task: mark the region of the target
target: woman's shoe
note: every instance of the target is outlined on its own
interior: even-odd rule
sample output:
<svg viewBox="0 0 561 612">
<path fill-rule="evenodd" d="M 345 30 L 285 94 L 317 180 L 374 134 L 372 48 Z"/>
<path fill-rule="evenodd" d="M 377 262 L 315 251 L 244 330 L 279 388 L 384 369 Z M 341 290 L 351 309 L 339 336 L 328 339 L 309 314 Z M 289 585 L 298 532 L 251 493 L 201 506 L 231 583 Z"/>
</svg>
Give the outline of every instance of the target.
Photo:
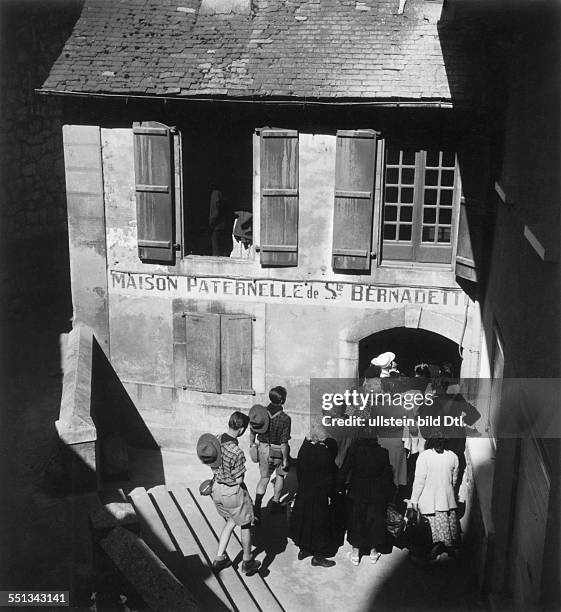
<svg viewBox="0 0 561 612">
<path fill-rule="evenodd" d="M 327 567 L 332 567 L 337 564 L 336 563 L 335 561 L 327 559 L 323 557 L 314 556 L 311 561 L 311 565 L 314 566 L 319 566 L 329 568 Z"/>
<path fill-rule="evenodd" d="M 355 556 L 352 551 L 347 552 L 347 556 L 353 565 L 358 566 L 360 561 L 360 560 L 359 556 Z"/>
<path fill-rule="evenodd" d="M 312 556 L 312 553 L 304 550 L 300 550 L 298 553 L 298 560 L 303 560 L 307 558 L 308 557 Z"/>
</svg>

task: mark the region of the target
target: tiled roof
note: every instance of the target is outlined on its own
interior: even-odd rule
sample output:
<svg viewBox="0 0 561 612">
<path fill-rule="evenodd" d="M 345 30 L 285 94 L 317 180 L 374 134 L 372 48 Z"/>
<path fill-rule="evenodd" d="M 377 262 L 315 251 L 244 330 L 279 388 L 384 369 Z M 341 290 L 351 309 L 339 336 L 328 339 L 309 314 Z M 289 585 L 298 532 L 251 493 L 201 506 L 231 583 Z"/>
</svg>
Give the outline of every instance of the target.
<svg viewBox="0 0 561 612">
<path fill-rule="evenodd" d="M 252 14 L 210 14 L 200 10 L 201 0 L 86 0 L 81 16 L 42 89 L 66 92 L 193 97 L 287 97 L 325 99 L 416 100 L 450 100 L 453 87 L 455 100 L 464 95 L 457 83 L 448 81 L 447 74 L 452 68 L 456 79 L 464 66 L 452 52 L 456 66 L 445 65 L 437 25 L 441 3 L 422 0 L 407 0 L 403 14 L 398 14 L 399 0 L 253 0 Z M 461 42 L 452 39 L 446 42 L 449 49 L 461 50 Z"/>
</svg>

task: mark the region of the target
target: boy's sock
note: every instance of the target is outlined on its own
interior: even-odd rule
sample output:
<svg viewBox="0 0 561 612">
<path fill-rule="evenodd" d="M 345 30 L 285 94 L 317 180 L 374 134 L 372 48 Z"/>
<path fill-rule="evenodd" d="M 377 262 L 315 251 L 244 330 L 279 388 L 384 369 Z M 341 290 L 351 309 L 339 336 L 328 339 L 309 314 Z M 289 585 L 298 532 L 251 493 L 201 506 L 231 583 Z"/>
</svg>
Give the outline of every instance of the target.
<svg viewBox="0 0 561 612">
<path fill-rule="evenodd" d="M 254 513 L 255 515 L 260 517 L 261 515 L 261 510 L 262 502 L 264 495 L 262 494 L 256 494 L 255 499 L 254 509 Z"/>
</svg>

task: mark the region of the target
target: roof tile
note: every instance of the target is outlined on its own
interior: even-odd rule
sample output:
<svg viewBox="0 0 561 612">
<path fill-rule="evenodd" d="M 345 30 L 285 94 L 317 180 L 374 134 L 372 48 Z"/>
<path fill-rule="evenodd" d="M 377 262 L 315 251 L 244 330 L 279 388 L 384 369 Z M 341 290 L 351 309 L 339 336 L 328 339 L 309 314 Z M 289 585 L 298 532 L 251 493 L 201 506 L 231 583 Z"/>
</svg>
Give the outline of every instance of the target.
<svg viewBox="0 0 561 612">
<path fill-rule="evenodd" d="M 451 37 L 445 42 L 448 53 L 455 57 L 446 70 L 434 8 L 427 12 L 423 0 L 409 0 L 402 15 L 397 14 L 398 0 L 253 0 L 254 9 L 251 15 L 231 13 L 218 15 L 200 14 L 200 0 L 86 0 L 81 16 L 42 89 L 62 92 L 149 94 L 167 96 L 260 96 L 430 100 L 450 100 L 452 84 L 455 97 L 468 95 L 461 90 L 462 74 L 469 68 L 462 56 L 462 40 Z M 451 64 L 455 67 L 453 80 L 448 81 Z"/>
</svg>

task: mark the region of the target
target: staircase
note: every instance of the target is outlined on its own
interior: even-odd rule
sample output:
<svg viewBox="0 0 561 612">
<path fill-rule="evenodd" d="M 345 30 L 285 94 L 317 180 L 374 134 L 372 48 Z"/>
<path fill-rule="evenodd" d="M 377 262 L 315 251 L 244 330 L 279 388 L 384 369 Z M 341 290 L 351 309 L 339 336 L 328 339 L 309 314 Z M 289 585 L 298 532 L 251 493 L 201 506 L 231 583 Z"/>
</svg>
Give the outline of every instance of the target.
<svg viewBox="0 0 561 612">
<path fill-rule="evenodd" d="M 130 492 L 128 496 L 135 509 L 140 525 L 142 538 L 160 559 L 190 591 L 204 611 L 283 612 L 283 608 L 259 573 L 249 577 L 241 572 L 242 546 L 235 532 L 232 536 L 226 551 L 234 564 L 216 574 L 210 569 L 218 544 L 218 540 L 224 521 L 218 514 L 210 497 L 201 496 L 185 486 L 168 487 L 160 485 L 147 490 L 141 486 Z"/>
</svg>

